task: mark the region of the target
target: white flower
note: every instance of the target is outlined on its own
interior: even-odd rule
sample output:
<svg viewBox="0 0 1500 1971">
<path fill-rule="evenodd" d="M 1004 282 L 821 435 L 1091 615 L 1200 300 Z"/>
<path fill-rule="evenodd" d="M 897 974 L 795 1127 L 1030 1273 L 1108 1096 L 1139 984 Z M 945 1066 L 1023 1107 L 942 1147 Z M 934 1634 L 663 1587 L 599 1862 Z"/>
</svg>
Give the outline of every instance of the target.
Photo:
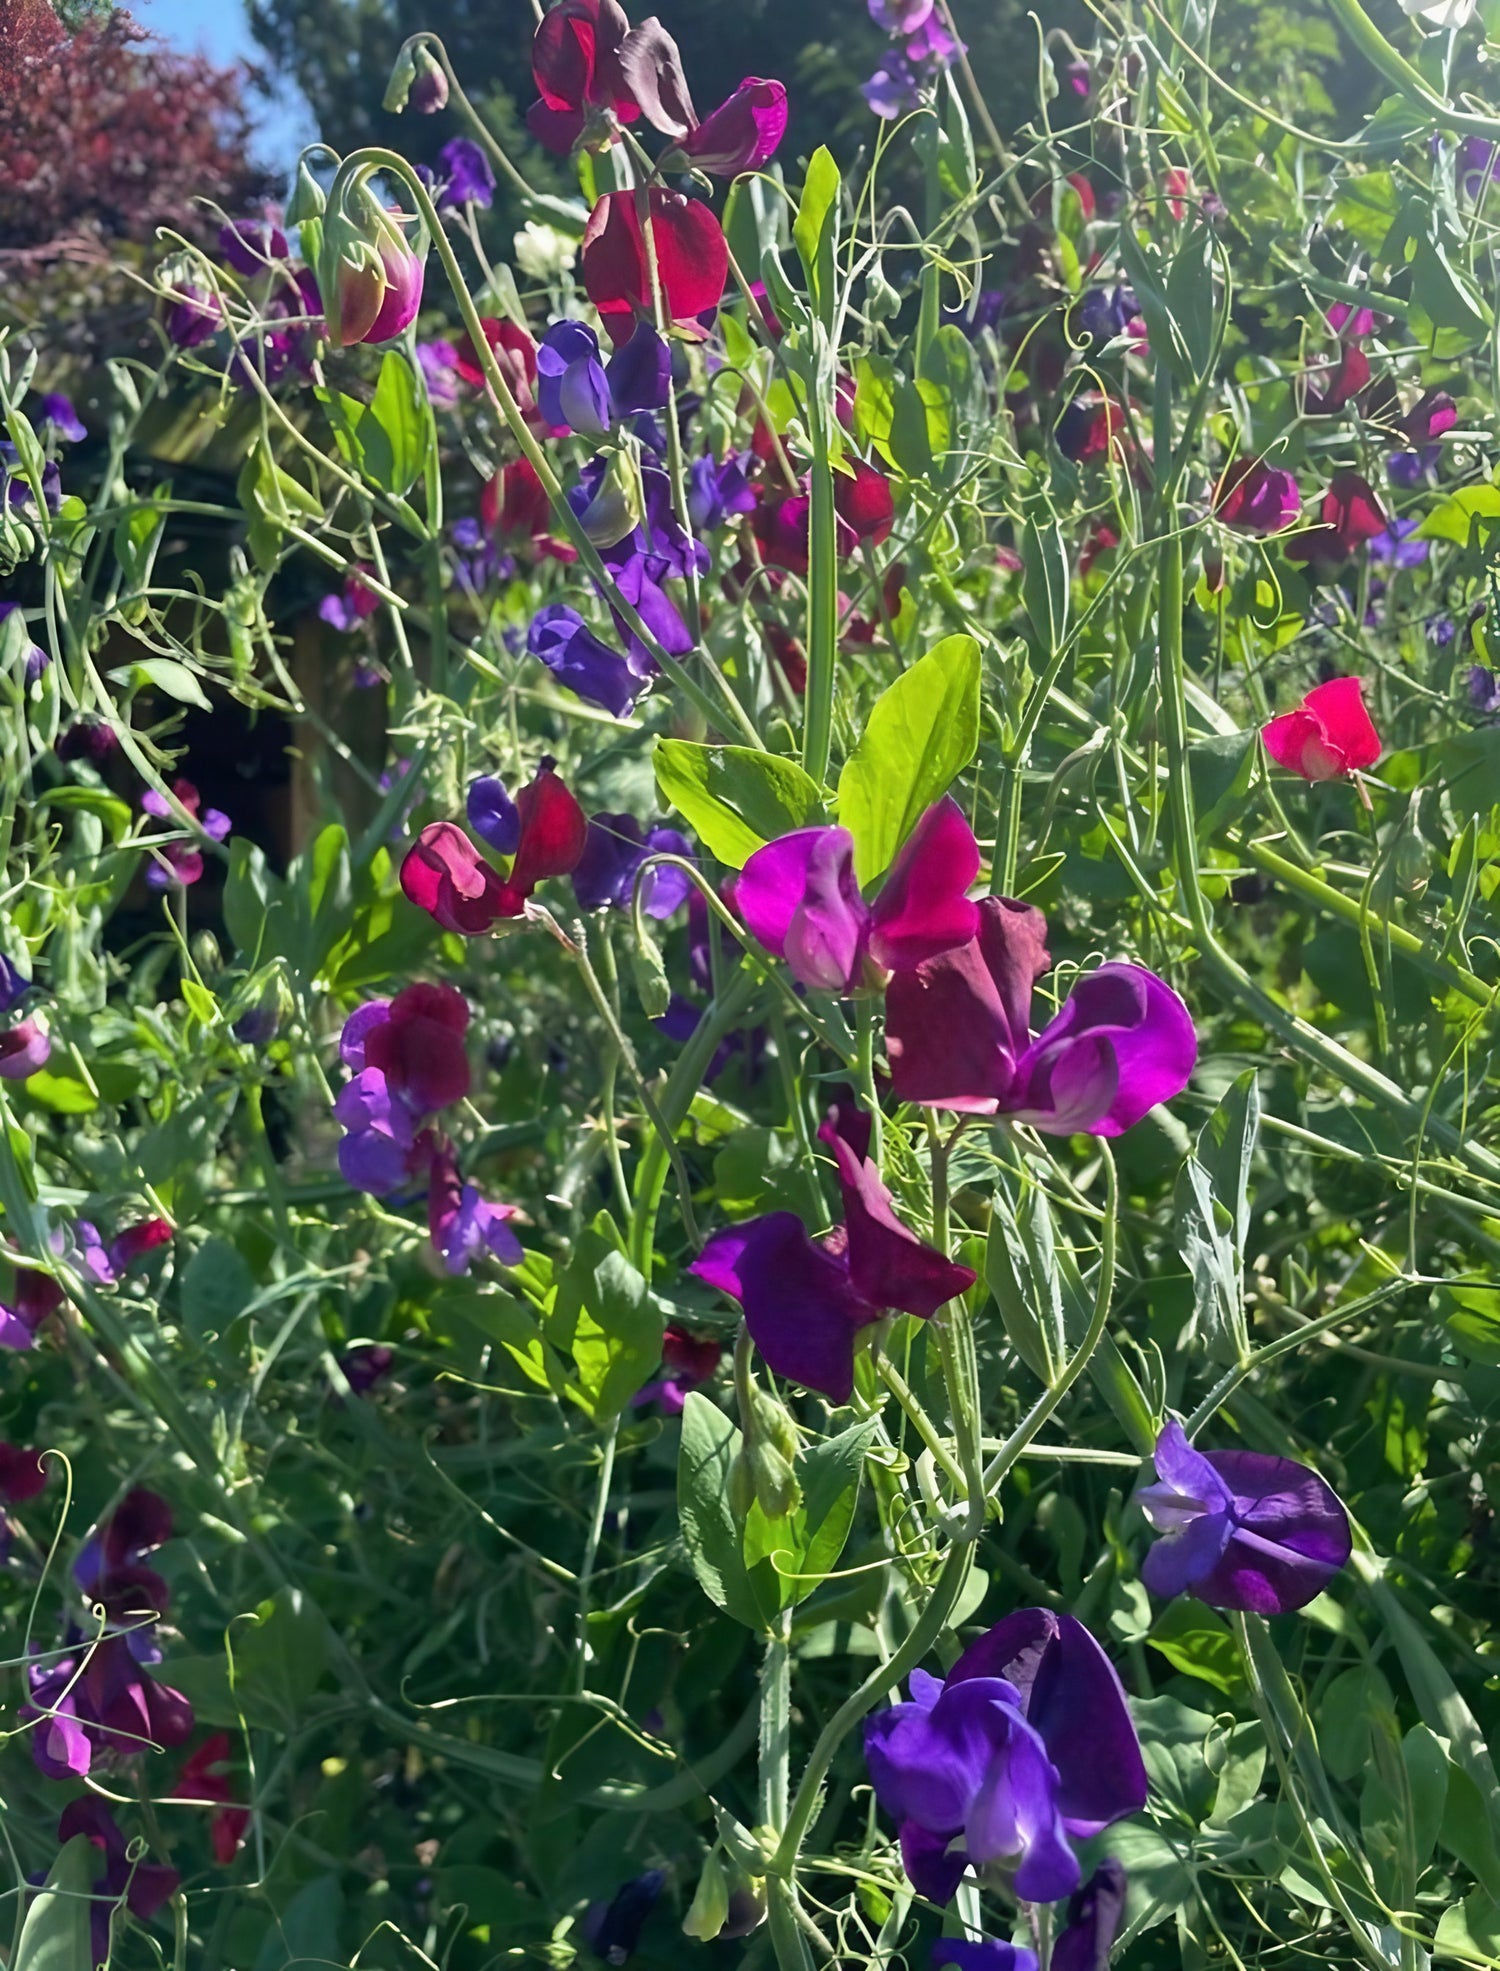
<svg viewBox="0 0 1500 1971">
<path fill-rule="evenodd" d="M 523 274 L 538 281 L 547 281 L 559 278 L 574 265 L 577 257 L 576 242 L 550 225 L 532 221 L 527 223 L 514 236 L 514 253 L 516 264 Z"/>
<path fill-rule="evenodd" d="M 1401 7 L 1408 16 L 1422 19 L 1434 27 L 1441 29 L 1454 29 L 1466 25 L 1473 16 L 1478 0 L 1400 0 Z"/>
</svg>

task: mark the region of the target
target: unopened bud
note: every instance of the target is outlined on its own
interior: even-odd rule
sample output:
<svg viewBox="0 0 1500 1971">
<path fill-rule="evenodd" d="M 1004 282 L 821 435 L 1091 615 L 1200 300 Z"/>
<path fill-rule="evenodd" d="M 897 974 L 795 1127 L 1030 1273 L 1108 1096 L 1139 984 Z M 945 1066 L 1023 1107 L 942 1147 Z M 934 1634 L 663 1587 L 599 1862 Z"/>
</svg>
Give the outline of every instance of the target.
<svg viewBox="0 0 1500 1971">
<path fill-rule="evenodd" d="M 683 1934 L 700 1941 L 711 1941 L 719 1935 L 728 1916 L 729 1902 L 729 1888 L 724 1869 L 716 1852 L 710 1852 L 705 1859 L 692 1904 L 682 1923 Z"/>
<path fill-rule="evenodd" d="M 416 75 L 415 53 L 410 42 L 403 44 L 399 51 L 382 100 L 382 109 L 388 113 L 399 114 L 405 110 Z"/>
<path fill-rule="evenodd" d="M 285 223 L 290 226 L 300 226 L 322 217 L 326 207 L 325 193 L 303 157 L 299 157 L 292 195 L 285 212 Z"/>
<path fill-rule="evenodd" d="M 445 108 L 449 99 L 449 80 L 446 72 L 430 53 L 424 44 L 415 51 L 416 77 L 411 90 L 410 107 L 420 114 L 433 114 Z"/>
<path fill-rule="evenodd" d="M 585 533 L 594 546 L 601 549 L 612 548 L 634 531 L 641 521 L 644 501 L 638 461 L 632 452 L 622 449 L 610 455 L 591 497 L 578 516 Z"/>
<path fill-rule="evenodd" d="M 748 1459 L 742 1449 L 734 1458 L 728 1474 L 727 1495 L 732 1519 L 735 1525 L 742 1528 L 757 1494 Z"/>
<path fill-rule="evenodd" d="M 338 207 L 326 210 L 316 269 L 330 340 L 336 347 L 389 340 L 410 324 L 420 308 L 424 266 L 391 215 L 380 205 L 368 183 L 368 173 L 362 173 L 347 186 Z"/>
</svg>

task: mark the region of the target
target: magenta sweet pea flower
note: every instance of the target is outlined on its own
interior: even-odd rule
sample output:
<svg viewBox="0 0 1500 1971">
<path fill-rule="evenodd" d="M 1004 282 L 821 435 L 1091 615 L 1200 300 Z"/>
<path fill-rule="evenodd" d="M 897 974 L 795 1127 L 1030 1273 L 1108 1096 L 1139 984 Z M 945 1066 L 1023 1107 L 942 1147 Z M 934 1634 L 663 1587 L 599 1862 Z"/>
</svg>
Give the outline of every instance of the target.
<svg viewBox="0 0 1500 1971">
<path fill-rule="evenodd" d="M 417 1134 L 422 1119 L 466 1097 L 471 1081 L 465 1041 L 470 1011 L 462 995 L 446 985 L 419 983 L 404 988 L 392 1001 L 376 1000 L 357 1009 L 344 1024 L 339 1054 L 353 1076 L 337 1096 L 332 1114 L 347 1132 L 339 1147 L 340 1172 L 353 1187 L 380 1196 L 396 1189 L 423 1166 L 433 1147 L 430 1133 Z"/>
<path fill-rule="evenodd" d="M 866 1724 L 864 1752 L 878 1803 L 898 1821 L 905 1871 L 921 1895 L 943 1904 L 954 1894 L 968 1867 L 1002 1864 L 1011 1872 L 1015 1894 L 1026 1901 L 1053 1902 L 1078 1890 L 1082 1874 L 1073 1846 L 1146 1805 L 1147 1775 L 1120 1680 L 1096 1640 L 1075 1617 L 1029 1608 L 1006 1617 L 966 1649 L 944 1681 L 917 1669 L 909 1679 L 910 1702 L 895 1705 Z"/>
<path fill-rule="evenodd" d="M 1268 466 L 1263 459 L 1245 458 L 1234 461 L 1223 473 L 1215 502 L 1215 512 L 1225 524 L 1252 535 L 1269 535 L 1282 531 L 1300 517 L 1301 495 L 1294 475 L 1284 470 Z"/>
<path fill-rule="evenodd" d="M 1276 762 L 1312 782 L 1340 777 L 1374 766 L 1382 753 L 1382 743 L 1365 704 L 1363 681 L 1356 677 L 1335 678 L 1311 689 L 1297 708 L 1268 722 L 1261 732 L 1268 753 Z"/>
<path fill-rule="evenodd" d="M 1293 1460 L 1240 1449 L 1203 1453 L 1191 1446 L 1181 1425 L 1173 1419 L 1163 1428 L 1154 1453 L 1158 1481 L 1135 1494 L 1153 1528 L 1162 1536 L 1145 1556 L 1140 1574 L 1152 1593 L 1165 1597 L 1186 1593 L 1212 1606 L 1273 1616 L 1299 1609 L 1315 1598 L 1348 1560 L 1353 1540 L 1347 1513 L 1333 1491 L 1315 1472 Z"/>
<path fill-rule="evenodd" d="M 716 1339 L 695 1337 L 680 1327 L 667 1325 L 662 1344 L 663 1374 L 637 1391 L 631 1400 L 631 1408 L 645 1407 L 655 1402 L 667 1415 L 679 1415 L 684 1408 L 686 1394 L 712 1380 L 723 1358 L 723 1348 Z"/>
<path fill-rule="evenodd" d="M 787 92 L 780 81 L 751 77 L 744 79 L 734 93 L 681 140 L 680 149 L 698 170 L 714 175 L 729 177 L 761 168 L 774 154 L 784 136 L 788 120 Z"/>
<path fill-rule="evenodd" d="M 854 877 L 852 836 L 842 827 L 810 827 L 776 839 L 753 853 L 732 885 L 733 902 L 753 936 L 771 953 L 785 958 L 795 977 L 808 987 L 842 993 L 876 980 L 882 972 L 902 972 L 972 939 L 979 924 L 978 907 L 965 895 L 979 872 L 979 848 L 964 815 L 950 796 L 924 812 L 872 903 L 865 900 Z"/>
<path fill-rule="evenodd" d="M 1197 1043 L 1191 1017 L 1178 995 L 1149 969 L 1122 963 L 1106 964 L 1079 981 L 1057 1015 L 1037 1037 L 1030 1033 L 1032 987 L 1050 967 L 1043 912 L 1010 899 L 990 897 L 980 901 L 978 937 L 895 976 L 886 993 L 886 1036 L 894 1089 L 900 1099 L 977 1114 L 1000 1114 L 1050 1133 L 1118 1135 L 1185 1087 L 1196 1061 Z"/>
<path fill-rule="evenodd" d="M 200 880 L 204 871 L 204 857 L 192 841 L 171 841 L 154 845 L 154 853 L 146 869 L 146 883 L 153 889 L 164 890 L 175 885 L 188 886 Z M 183 777 L 173 781 L 172 792 L 180 806 L 196 821 L 210 840 L 221 843 L 231 832 L 232 824 L 228 816 L 213 807 L 201 811 L 201 797 L 196 787 Z M 176 823 L 177 817 L 166 797 L 149 788 L 141 797 L 141 809 L 154 817 Z"/>
<path fill-rule="evenodd" d="M 1362 476 L 1349 470 L 1335 473 L 1321 503 L 1320 524 L 1291 535 L 1284 546 L 1289 561 L 1335 564 L 1348 558 L 1362 544 L 1383 531 L 1389 522 L 1372 487 Z"/>
<path fill-rule="evenodd" d="M 840 1113 L 818 1132 L 835 1157 L 846 1222 L 822 1241 L 812 1241 L 801 1218 L 790 1212 L 771 1213 L 714 1234 L 690 1272 L 741 1302 L 749 1332 L 772 1371 L 842 1404 L 852 1393 L 855 1344 L 859 1331 L 893 1308 L 924 1320 L 975 1283 L 973 1270 L 952 1262 L 901 1224 L 876 1166 L 868 1157 L 869 1117 Z"/>
<path fill-rule="evenodd" d="M 26 1019 L 0 1033 L 0 1079 L 23 1080 L 43 1068 L 50 1057 L 51 1047 L 50 1039 L 34 1019 Z"/>
</svg>

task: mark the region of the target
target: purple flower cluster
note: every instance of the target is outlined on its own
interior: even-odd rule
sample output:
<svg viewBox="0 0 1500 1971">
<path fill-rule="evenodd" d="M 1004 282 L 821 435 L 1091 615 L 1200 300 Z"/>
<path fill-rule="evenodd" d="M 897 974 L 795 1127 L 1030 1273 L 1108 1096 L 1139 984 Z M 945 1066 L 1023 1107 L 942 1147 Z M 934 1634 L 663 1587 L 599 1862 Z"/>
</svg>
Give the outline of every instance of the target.
<svg viewBox="0 0 1500 1971">
<path fill-rule="evenodd" d="M 589 437 L 604 438 L 623 418 L 665 409 L 670 395 L 671 357 L 669 345 L 648 322 L 639 323 L 632 336 L 604 363 L 596 333 L 582 322 L 566 318 L 549 327 L 537 347 L 537 399 L 541 415 L 554 433 L 574 432 Z"/>
<path fill-rule="evenodd" d="M 352 1187 L 383 1197 L 429 1166 L 437 1145 L 430 1132 L 419 1130 L 425 1119 L 467 1096 L 471 1074 L 465 1044 L 470 1011 L 462 994 L 448 986 L 418 983 L 406 987 L 391 1000 L 379 999 L 359 1007 L 344 1023 L 339 1055 L 352 1076 L 336 1097 L 332 1114 L 347 1132 L 339 1147 L 339 1169 Z"/>
<path fill-rule="evenodd" d="M 496 186 L 493 170 L 483 150 L 473 140 L 457 137 L 440 148 L 436 170 L 421 164 L 417 168 L 418 175 L 430 190 L 439 213 L 451 211 L 468 204 L 484 209 L 491 208 Z"/>
<path fill-rule="evenodd" d="M 695 859 L 690 843 L 679 831 L 661 825 L 648 831 L 629 813 L 600 812 L 590 817 L 584 854 L 570 876 L 579 907 L 589 910 L 611 907 L 623 910 L 630 908 L 639 870 L 651 855 L 671 854 L 692 863 Z M 654 866 L 645 876 L 642 908 L 652 919 L 664 920 L 672 916 L 687 899 L 694 885 L 685 871 L 674 867 Z"/>
<path fill-rule="evenodd" d="M 192 841 L 173 840 L 152 844 L 153 854 L 146 871 L 147 885 L 161 891 L 174 886 L 188 886 L 200 880 L 204 872 L 204 856 Z M 221 843 L 231 832 L 232 824 L 228 816 L 211 807 L 200 812 L 201 798 L 196 787 L 183 777 L 172 784 L 172 792 L 178 803 L 201 828 L 206 838 Z M 176 823 L 177 817 L 169 801 L 154 789 L 149 789 L 141 798 L 141 809 L 156 818 Z"/>
<path fill-rule="evenodd" d="M 867 0 L 873 21 L 893 37 L 893 45 L 882 64 L 861 88 L 870 108 L 883 119 L 893 119 L 920 107 L 941 73 L 951 66 L 963 50 L 942 19 L 935 0 Z"/>
</svg>

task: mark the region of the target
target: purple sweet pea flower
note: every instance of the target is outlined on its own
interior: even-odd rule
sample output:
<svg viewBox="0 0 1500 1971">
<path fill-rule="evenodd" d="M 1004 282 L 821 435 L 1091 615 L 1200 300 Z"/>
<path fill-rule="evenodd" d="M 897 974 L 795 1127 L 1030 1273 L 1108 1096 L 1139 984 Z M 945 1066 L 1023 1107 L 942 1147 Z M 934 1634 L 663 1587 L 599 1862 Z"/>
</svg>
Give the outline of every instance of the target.
<svg viewBox="0 0 1500 1971">
<path fill-rule="evenodd" d="M 451 1147 L 446 1145 L 433 1156 L 430 1174 L 428 1209 L 430 1238 L 449 1275 L 466 1274 L 472 1260 L 488 1252 L 503 1264 L 513 1266 L 521 1264 L 526 1254 L 508 1221 L 518 1215 L 516 1207 L 493 1204 L 481 1196 L 474 1185 L 462 1182 Z"/>
<path fill-rule="evenodd" d="M 360 1343 L 349 1349 L 337 1358 L 337 1363 L 352 1393 L 358 1396 L 365 1396 L 391 1371 L 395 1362 L 395 1351 L 386 1344 Z"/>
<path fill-rule="evenodd" d="M 1487 667 L 1475 664 L 1468 669 L 1468 687 L 1472 705 L 1477 712 L 1489 716 L 1500 714 L 1500 676 Z"/>
<path fill-rule="evenodd" d="M 1135 1494 L 1152 1527 L 1163 1536 L 1147 1553 L 1140 1572 L 1150 1592 L 1165 1597 L 1186 1592 L 1212 1606 L 1271 1615 L 1298 1610 L 1317 1596 L 1349 1558 L 1352 1537 L 1347 1514 L 1334 1493 L 1316 1473 L 1293 1460 L 1244 1450 L 1199 1453 L 1174 1419 L 1163 1428 L 1154 1453 L 1158 1480 Z"/>
<path fill-rule="evenodd" d="M 0 953 L 0 1018 L 12 1013 L 32 988 L 32 983 L 28 975 L 7 957 Z"/>
<path fill-rule="evenodd" d="M 693 861 L 691 846 L 683 835 L 672 828 L 658 827 L 646 832 L 632 814 L 600 812 L 590 818 L 584 854 L 570 877 L 579 906 L 586 910 L 608 907 L 630 908 L 638 870 L 649 855 L 669 853 Z M 692 887 L 691 879 L 679 868 L 657 865 L 645 877 L 642 907 L 653 919 L 666 920 L 687 900 Z"/>
<path fill-rule="evenodd" d="M 0 1079 L 23 1080 L 43 1068 L 50 1057 L 51 1041 L 35 1020 L 26 1019 L 0 1033 Z"/>
<path fill-rule="evenodd" d="M 381 1070 L 365 1067 L 340 1090 L 333 1107 L 334 1118 L 348 1132 L 339 1144 L 338 1159 L 341 1175 L 354 1188 L 381 1197 L 398 1188 L 410 1174 L 411 1153 L 415 1140 L 415 1122 L 408 1105 L 391 1091 Z"/>
<path fill-rule="evenodd" d="M 420 167 L 425 182 L 436 187 L 435 202 L 439 211 L 446 211 L 470 202 L 486 210 L 492 205 L 495 188 L 495 177 L 488 159 L 477 143 L 457 136 L 439 150 L 439 170 L 431 173 Z"/>
<path fill-rule="evenodd" d="M 1077 308 L 1077 325 L 1087 333 L 1096 347 L 1100 346 L 1125 333 L 1130 323 L 1139 315 L 1139 305 L 1133 290 L 1118 284 L 1112 289 L 1092 289 L 1082 299 Z"/>
<path fill-rule="evenodd" d="M 152 889 L 163 890 L 176 885 L 187 886 L 197 882 L 204 873 L 204 858 L 194 842 L 178 840 L 157 844 L 146 870 L 146 882 Z M 178 802 L 195 821 L 210 840 L 221 843 L 233 830 L 230 818 L 215 808 L 200 809 L 201 796 L 195 786 L 182 777 L 174 781 L 172 790 Z M 176 823 L 176 815 L 165 797 L 152 788 L 142 795 L 140 804 L 143 811 L 155 817 Z"/>
<path fill-rule="evenodd" d="M 1110 1953 L 1124 1918 L 1127 1887 L 1125 1870 L 1117 1859 L 1107 1856 L 1087 1882 L 1070 1900 L 1067 1924 L 1054 1943 L 1050 1971 L 1109 1971 Z"/>
<path fill-rule="evenodd" d="M 1441 447 L 1431 445 L 1412 450 L 1398 452 L 1388 455 L 1386 463 L 1388 477 L 1394 485 L 1407 490 L 1415 488 L 1438 461 L 1441 456 Z"/>
<path fill-rule="evenodd" d="M 79 418 L 71 399 L 61 391 L 43 394 L 39 408 L 40 420 L 50 427 L 59 439 L 69 442 L 80 442 L 87 438 L 87 430 Z"/>
<path fill-rule="evenodd" d="M 1038 1971 L 1038 1960 L 1031 1950 L 996 1940 L 969 1940 L 958 1938 L 941 1938 L 932 1944 L 930 1959 L 931 1971 L 975 1971 Z"/>
<path fill-rule="evenodd" d="M 569 319 L 551 325 L 537 346 L 537 401 L 541 416 L 553 430 L 570 430 L 593 438 L 607 435 L 614 415 L 609 385 L 595 332 L 583 323 Z"/>
<path fill-rule="evenodd" d="M 671 370 L 671 348 L 651 324 L 642 321 L 636 328 L 630 339 L 613 353 L 606 370 L 610 399 L 616 418 L 665 409 L 670 400 Z"/>
<path fill-rule="evenodd" d="M 514 855 L 520 843 L 522 824 L 519 810 L 500 780 L 493 776 L 480 776 L 470 783 L 466 798 L 466 813 L 470 825 L 476 834 L 501 856 Z"/>
<path fill-rule="evenodd" d="M 122 1904 L 139 1922 L 149 1922 L 176 1893 L 180 1882 L 179 1872 L 167 1865 L 130 1857 L 128 1842 L 103 1799 L 88 1794 L 67 1804 L 58 1823 L 57 1840 L 64 1845 L 80 1833 L 105 1856 L 105 1872 L 93 1883 L 90 1917 L 92 1963 L 103 1964 L 110 1958 L 111 1926 L 115 1908 Z"/>
<path fill-rule="evenodd" d="M 1042 911 L 1010 899 L 990 897 L 979 902 L 980 934 L 970 943 L 897 973 L 886 993 L 886 1031 L 894 1091 L 901 1099 L 964 1112 L 1005 1115 L 1049 1133 L 1118 1135 L 1185 1087 L 1196 1061 L 1197 1045 L 1191 1017 L 1177 994 L 1152 972 L 1132 964 L 1106 964 L 1078 982 L 1063 1007 L 1038 1037 L 1030 1034 L 1032 986 L 1050 966 Z"/>
<path fill-rule="evenodd" d="M 721 464 L 708 455 L 696 458 L 689 467 L 687 490 L 688 516 L 696 537 L 717 530 L 729 515 L 751 512 L 756 504 L 756 496 L 737 457 L 732 454 Z"/>
<path fill-rule="evenodd" d="M 965 47 L 950 32 L 935 9 L 919 29 L 907 39 L 904 51 L 908 60 L 926 69 L 928 81 L 935 80 L 937 73 L 949 67 Z"/>
<path fill-rule="evenodd" d="M 796 979 L 809 987 L 846 994 L 867 979 L 867 959 L 879 970 L 904 971 L 974 939 L 979 923 L 979 909 L 965 894 L 979 873 L 979 850 L 971 829 L 951 796 L 926 810 L 892 866 L 873 904 L 865 901 L 854 876 L 852 835 L 841 827 L 814 827 L 793 832 L 754 852 L 733 884 L 734 903 L 753 936 L 771 953 L 785 958 Z"/>
<path fill-rule="evenodd" d="M 1421 565 L 1428 559 L 1429 543 L 1413 538 L 1421 522 L 1415 517 L 1393 518 L 1386 528 L 1368 539 L 1368 551 L 1371 562 L 1399 569 Z"/>
<path fill-rule="evenodd" d="M 222 324 L 222 307 L 214 293 L 191 282 L 182 282 L 171 288 L 163 316 L 163 327 L 170 342 L 179 349 L 192 349 L 211 339 Z"/>
<path fill-rule="evenodd" d="M 892 120 L 920 108 L 922 101 L 922 79 L 914 67 L 897 52 L 892 50 L 883 64 L 861 87 L 861 92 L 871 110 L 883 120 Z"/>
<path fill-rule="evenodd" d="M 0 1304 L 0 1346 L 20 1351 L 28 1350 L 34 1345 L 37 1332 L 45 1319 L 64 1303 L 64 1291 L 50 1275 L 35 1269 L 17 1267 L 11 1304 Z"/>
<path fill-rule="evenodd" d="M 909 1681 L 910 1702 L 893 1706 L 866 1725 L 865 1756 L 878 1803 L 899 1821 L 904 1866 L 918 1892 L 939 1903 L 950 1900 L 969 1865 L 1003 1863 L 1013 1870 L 1014 1892 L 1025 1901 L 1052 1902 L 1077 1891 L 1081 1873 L 1071 1842 L 1089 1838 L 1146 1804 L 1147 1777 L 1124 1693 L 1113 1667 L 1088 1630 L 1072 1616 L 1028 1608 L 1005 1618 L 965 1650 L 944 1682 L 916 1670 Z"/>
<path fill-rule="evenodd" d="M 34 684 L 44 673 L 51 661 L 48 651 L 33 643 L 28 643 L 24 669 L 24 681 L 28 686 Z M 18 611 L 20 605 L 13 602 L 0 602 L 0 624 Z"/>
<path fill-rule="evenodd" d="M 706 545 L 686 533 L 677 517 L 669 477 L 660 466 L 644 464 L 641 471 L 642 517 L 639 527 L 602 551 L 601 559 L 614 571 L 646 553 L 664 562 L 664 572 L 682 578 L 691 571 L 704 576 L 710 569 L 712 556 Z M 604 461 L 598 459 L 582 470 L 578 497 L 570 493 L 570 504 L 586 507 L 593 499 L 604 474 Z"/>
<path fill-rule="evenodd" d="M 868 1158 L 869 1118 L 837 1111 L 818 1133 L 834 1155 L 845 1211 L 844 1225 L 822 1242 L 813 1242 L 798 1215 L 778 1211 L 715 1233 L 689 1271 L 741 1302 L 748 1331 L 771 1370 L 842 1405 L 852 1394 L 855 1343 L 859 1331 L 893 1308 L 923 1319 L 974 1284 L 975 1274 L 919 1239 L 899 1221 L 876 1165 Z"/>
<path fill-rule="evenodd" d="M 625 658 L 601 642 L 571 607 L 561 603 L 545 605 L 533 620 L 528 633 L 528 649 L 567 687 L 586 700 L 600 705 L 619 718 L 631 712 L 643 682 Z"/>
<path fill-rule="evenodd" d="M 903 36 L 914 33 L 924 26 L 934 11 L 935 0 L 868 0 L 868 10 L 873 21 L 888 34 Z"/>
<path fill-rule="evenodd" d="M 1462 141 L 1458 148 L 1456 159 L 1458 182 L 1466 196 L 1476 200 L 1489 183 L 1500 178 L 1500 146 L 1480 137 L 1469 136 Z"/>
<path fill-rule="evenodd" d="M 381 599 L 365 577 L 373 571 L 358 564 L 346 573 L 340 590 L 325 595 L 318 607 L 318 617 L 330 626 L 346 634 L 353 632 L 382 608 Z"/>
<path fill-rule="evenodd" d="M 670 657 L 687 656 L 695 648 L 691 632 L 663 586 L 671 570 L 665 556 L 638 552 L 614 568 L 615 586 L 620 596 L 634 607 L 647 629 Z M 611 616 L 624 644 L 626 661 L 637 677 L 650 678 L 656 674 L 657 664 L 647 647 L 629 626 L 617 607 L 611 602 Z"/>
<path fill-rule="evenodd" d="M 666 1878 L 666 1871 L 657 1867 L 625 1884 L 608 1903 L 596 1900 L 587 1907 L 580 1927 L 595 1955 L 609 1966 L 624 1966 L 637 1948 L 643 1927 L 660 1894 Z"/>
<path fill-rule="evenodd" d="M 445 338 L 417 342 L 416 353 L 431 402 L 436 406 L 451 407 L 459 401 L 459 385 L 458 352 L 453 342 Z"/>
</svg>

